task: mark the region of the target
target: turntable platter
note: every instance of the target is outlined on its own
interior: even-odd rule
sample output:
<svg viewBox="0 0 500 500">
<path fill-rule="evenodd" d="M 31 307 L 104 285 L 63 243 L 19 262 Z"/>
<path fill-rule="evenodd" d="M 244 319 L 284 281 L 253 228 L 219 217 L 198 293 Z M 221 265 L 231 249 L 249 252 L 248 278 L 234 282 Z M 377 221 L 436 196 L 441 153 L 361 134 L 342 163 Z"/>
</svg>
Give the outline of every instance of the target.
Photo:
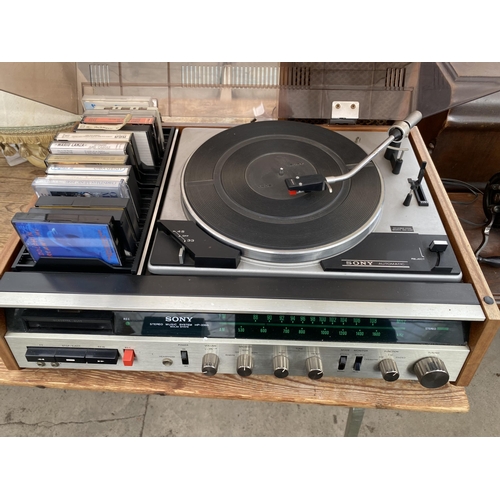
<svg viewBox="0 0 500 500">
<path fill-rule="evenodd" d="M 383 183 L 376 165 L 370 164 L 350 179 L 332 186 L 333 193 L 326 191 L 290 196 L 285 183 L 285 178 L 319 173 L 323 177 L 345 174 L 367 155 L 358 145 L 342 136 L 319 126 L 296 122 L 271 121 L 252 123 L 231 128 L 212 137 L 194 152 L 185 167 L 181 184 L 183 205 L 187 215 L 217 239 L 242 250 L 243 256 L 267 262 L 304 262 L 326 258 L 347 250 L 358 243 L 371 232 L 381 212 L 383 197 Z"/>
</svg>

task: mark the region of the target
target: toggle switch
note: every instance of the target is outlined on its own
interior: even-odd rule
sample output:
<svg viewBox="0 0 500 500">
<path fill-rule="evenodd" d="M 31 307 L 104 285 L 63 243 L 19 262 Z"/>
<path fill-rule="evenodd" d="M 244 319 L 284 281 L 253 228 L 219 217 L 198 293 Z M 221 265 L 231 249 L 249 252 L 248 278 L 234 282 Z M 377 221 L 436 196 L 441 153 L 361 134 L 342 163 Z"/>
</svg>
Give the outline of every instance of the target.
<svg viewBox="0 0 500 500">
<path fill-rule="evenodd" d="M 361 369 L 361 365 L 363 360 L 363 356 L 357 356 L 356 355 L 355 360 L 353 367 L 354 371 L 360 371 Z"/>
<path fill-rule="evenodd" d="M 343 356 L 345 355 L 341 356 L 340 357 L 338 363 L 338 370 L 343 371 L 341 370 L 345 370 L 346 365 L 347 361 L 347 356 Z"/>
<path fill-rule="evenodd" d="M 186 350 L 182 350 L 180 351 L 181 357 L 181 361 L 183 365 L 189 365 L 189 360 L 188 351 Z"/>
</svg>

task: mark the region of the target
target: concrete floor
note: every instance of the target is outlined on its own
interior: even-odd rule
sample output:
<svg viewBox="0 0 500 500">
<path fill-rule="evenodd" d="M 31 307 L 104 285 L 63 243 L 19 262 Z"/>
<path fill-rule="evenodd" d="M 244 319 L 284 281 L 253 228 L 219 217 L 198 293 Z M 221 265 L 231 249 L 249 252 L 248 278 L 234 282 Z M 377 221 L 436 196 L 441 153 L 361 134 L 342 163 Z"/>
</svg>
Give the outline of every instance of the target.
<svg viewBox="0 0 500 500">
<path fill-rule="evenodd" d="M 64 436 L 68 437 L 87 436 L 135 436 L 154 437 L 189 436 L 201 437 L 272 436 L 329 437 L 343 436 L 348 413 L 348 408 L 308 405 L 214 400 L 151 395 L 147 396 L 97 392 L 0 386 L 0 436 Z M 448 414 L 367 409 L 358 435 L 362 437 L 413 437 L 417 436 L 442 437 L 476 436 L 487 437 L 500 437 L 500 418 L 500 336 L 497 335 L 471 384 L 467 389 L 471 410 L 465 414 Z"/>
</svg>

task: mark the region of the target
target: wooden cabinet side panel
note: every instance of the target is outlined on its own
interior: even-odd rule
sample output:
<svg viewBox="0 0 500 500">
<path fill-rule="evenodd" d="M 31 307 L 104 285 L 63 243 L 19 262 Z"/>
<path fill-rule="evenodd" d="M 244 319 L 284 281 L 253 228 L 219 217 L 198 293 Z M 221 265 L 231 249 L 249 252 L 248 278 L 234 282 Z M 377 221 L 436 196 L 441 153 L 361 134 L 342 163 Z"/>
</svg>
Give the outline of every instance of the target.
<svg viewBox="0 0 500 500">
<path fill-rule="evenodd" d="M 11 266 L 21 248 L 21 242 L 19 237 L 14 230 L 3 249 L 2 254 L 0 254 L 0 278 Z M 5 339 L 5 336 L 7 329 L 4 310 L 0 308 L 0 358 L 8 370 L 19 370 L 19 366 L 15 360 Z"/>
<path fill-rule="evenodd" d="M 11 352 L 9 347 L 5 339 L 6 329 L 6 323 L 4 310 L 0 309 L 0 358 L 3 362 L 5 366 L 9 370 L 18 370 L 20 369 L 14 357 Z"/>
<path fill-rule="evenodd" d="M 457 385 L 464 386 L 469 385 L 482 359 L 500 326 L 500 312 L 496 303 L 489 304 L 482 299 L 486 297 L 494 297 L 476 259 L 463 229 L 457 217 L 454 209 L 441 181 L 436 169 L 427 151 L 419 131 L 416 127 L 411 133 L 410 138 L 419 162 L 427 161 L 425 177 L 426 181 L 444 225 L 462 270 L 464 282 L 471 283 L 477 295 L 486 318 L 483 323 L 473 325 L 470 334 L 469 344 L 471 352 L 456 382 Z"/>
</svg>

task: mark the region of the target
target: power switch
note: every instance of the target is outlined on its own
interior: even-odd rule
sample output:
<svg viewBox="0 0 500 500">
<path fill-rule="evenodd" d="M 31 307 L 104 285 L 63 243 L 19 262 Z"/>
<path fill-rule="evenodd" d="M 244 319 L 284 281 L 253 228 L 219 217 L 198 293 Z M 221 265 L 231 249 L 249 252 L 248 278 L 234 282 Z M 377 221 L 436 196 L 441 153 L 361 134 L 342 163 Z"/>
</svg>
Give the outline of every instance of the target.
<svg viewBox="0 0 500 500">
<path fill-rule="evenodd" d="M 188 351 L 184 350 L 181 350 L 180 355 L 181 353 L 181 361 L 183 365 L 188 365 L 189 363 Z"/>
<path fill-rule="evenodd" d="M 133 366 L 134 358 L 135 358 L 135 354 L 133 349 L 124 349 L 123 354 L 123 358 L 122 356 L 124 366 Z"/>
</svg>

